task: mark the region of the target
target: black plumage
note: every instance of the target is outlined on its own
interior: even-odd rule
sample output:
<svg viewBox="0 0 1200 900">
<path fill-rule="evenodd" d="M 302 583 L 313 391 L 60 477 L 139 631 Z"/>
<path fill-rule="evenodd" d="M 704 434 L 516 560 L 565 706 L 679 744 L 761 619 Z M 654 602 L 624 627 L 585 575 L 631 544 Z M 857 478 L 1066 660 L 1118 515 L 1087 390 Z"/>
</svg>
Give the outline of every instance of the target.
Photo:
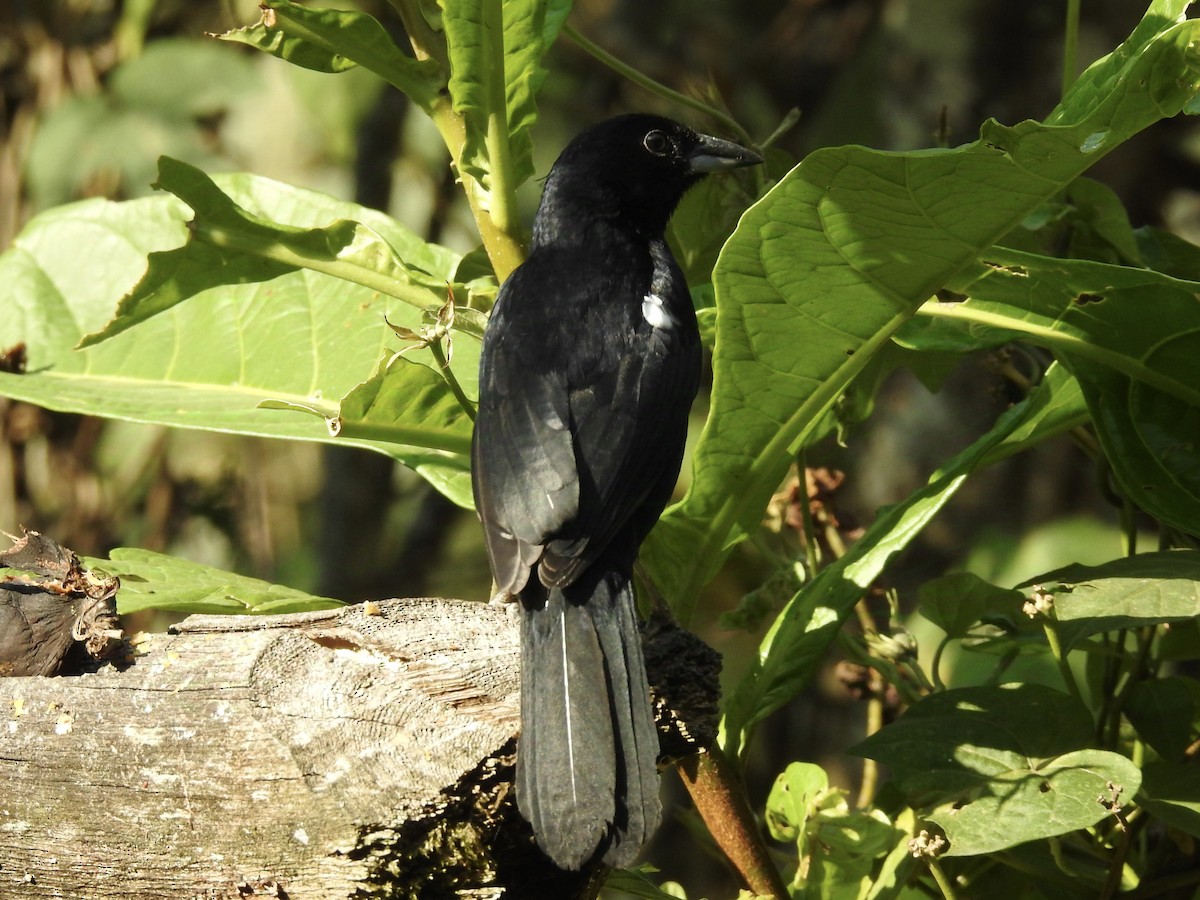
<svg viewBox="0 0 1200 900">
<path fill-rule="evenodd" d="M 700 344 L 691 295 L 664 238 L 665 227 L 683 193 L 707 171 L 757 163 L 760 157 L 735 144 L 699 134 L 674 121 L 651 115 L 625 115 L 583 131 L 562 153 L 546 180 L 527 260 L 504 282 L 485 335 L 480 370 L 480 397 L 472 450 L 475 495 L 497 588 L 520 599 L 522 610 L 522 730 L 518 746 L 516 800 L 543 850 L 562 868 L 576 869 L 597 858 L 614 867 L 631 862 L 661 820 L 656 764 L 658 741 L 650 704 L 632 584 L 632 569 L 639 547 L 671 495 L 683 455 L 688 413 L 700 380 Z"/>
</svg>

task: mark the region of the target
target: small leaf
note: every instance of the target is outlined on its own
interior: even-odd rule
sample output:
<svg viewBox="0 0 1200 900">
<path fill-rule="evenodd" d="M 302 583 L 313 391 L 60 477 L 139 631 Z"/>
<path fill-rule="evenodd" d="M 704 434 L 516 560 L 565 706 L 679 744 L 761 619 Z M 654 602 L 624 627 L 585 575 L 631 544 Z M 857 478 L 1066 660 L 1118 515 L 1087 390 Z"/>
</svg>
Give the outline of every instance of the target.
<svg viewBox="0 0 1200 900">
<path fill-rule="evenodd" d="M 117 596 L 118 610 L 122 615 L 149 608 L 192 613 L 251 613 L 274 614 L 335 608 L 344 604 L 339 601 L 206 566 L 176 557 L 139 549 L 119 548 L 112 551 L 108 560 L 89 559 L 89 565 L 119 577 L 122 581 Z"/>
<path fill-rule="evenodd" d="M 946 632 L 949 637 L 958 638 L 965 636 L 974 625 L 990 613 L 1013 614 L 1019 612 L 1024 599 L 1021 592 L 999 588 L 968 572 L 951 574 L 927 583 L 920 588 L 918 595 L 919 611 L 921 615 Z"/>
<path fill-rule="evenodd" d="M 827 775 L 821 767 L 810 763 L 793 762 L 776 779 L 768 798 L 766 806 L 766 823 L 772 837 L 780 841 L 795 842 L 802 836 L 811 810 L 819 798 L 829 787 Z"/>
</svg>

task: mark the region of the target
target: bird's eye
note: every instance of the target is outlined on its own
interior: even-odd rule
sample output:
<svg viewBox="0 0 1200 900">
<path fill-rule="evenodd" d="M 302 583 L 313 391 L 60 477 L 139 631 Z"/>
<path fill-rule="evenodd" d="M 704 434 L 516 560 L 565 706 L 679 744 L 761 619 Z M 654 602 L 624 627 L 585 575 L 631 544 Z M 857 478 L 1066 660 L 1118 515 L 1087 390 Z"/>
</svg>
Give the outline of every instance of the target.
<svg viewBox="0 0 1200 900">
<path fill-rule="evenodd" d="M 672 143 L 666 134 L 658 130 L 654 130 L 647 133 L 643 140 L 643 146 L 651 153 L 656 156 L 666 156 L 672 148 Z"/>
</svg>

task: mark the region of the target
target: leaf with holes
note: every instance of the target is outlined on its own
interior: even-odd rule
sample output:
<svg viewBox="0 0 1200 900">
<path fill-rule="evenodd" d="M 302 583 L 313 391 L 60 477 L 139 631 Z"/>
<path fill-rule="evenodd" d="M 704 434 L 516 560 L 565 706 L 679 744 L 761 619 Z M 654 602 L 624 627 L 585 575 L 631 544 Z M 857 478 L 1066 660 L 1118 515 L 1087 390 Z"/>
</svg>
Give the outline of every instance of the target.
<svg viewBox="0 0 1200 900">
<path fill-rule="evenodd" d="M 1095 824 L 1111 812 L 1098 797 L 1115 802 L 1130 802 L 1140 787 L 1141 773 L 1132 762 L 1113 752 L 1090 749 L 1094 728 L 1089 711 L 1074 699 L 1041 685 L 1011 685 L 965 688 L 933 694 L 911 707 L 900 719 L 850 750 L 890 766 L 898 786 L 913 805 L 943 830 L 949 842 L 948 856 L 964 856 L 995 852 L 1028 841 L 1061 835 Z"/>
</svg>

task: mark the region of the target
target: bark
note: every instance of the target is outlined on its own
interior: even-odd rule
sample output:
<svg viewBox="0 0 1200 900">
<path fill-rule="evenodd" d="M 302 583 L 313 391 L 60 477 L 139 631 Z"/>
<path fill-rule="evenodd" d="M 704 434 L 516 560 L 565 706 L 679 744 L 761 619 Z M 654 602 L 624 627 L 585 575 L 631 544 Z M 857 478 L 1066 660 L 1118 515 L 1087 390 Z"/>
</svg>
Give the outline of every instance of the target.
<svg viewBox="0 0 1200 900">
<path fill-rule="evenodd" d="M 515 630 L 505 610 L 476 603 L 429 599 L 382 602 L 321 613 L 265 617 L 192 616 L 170 633 L 146 637 L 128 664 L 76 677 L 0 678 L 0 894 L 3 898 L 234 898 L 258 896 L 305 898 L 567 896 L 574 891 L 537 854 L 509 796 L 520 683 Z"/>
</svg>

